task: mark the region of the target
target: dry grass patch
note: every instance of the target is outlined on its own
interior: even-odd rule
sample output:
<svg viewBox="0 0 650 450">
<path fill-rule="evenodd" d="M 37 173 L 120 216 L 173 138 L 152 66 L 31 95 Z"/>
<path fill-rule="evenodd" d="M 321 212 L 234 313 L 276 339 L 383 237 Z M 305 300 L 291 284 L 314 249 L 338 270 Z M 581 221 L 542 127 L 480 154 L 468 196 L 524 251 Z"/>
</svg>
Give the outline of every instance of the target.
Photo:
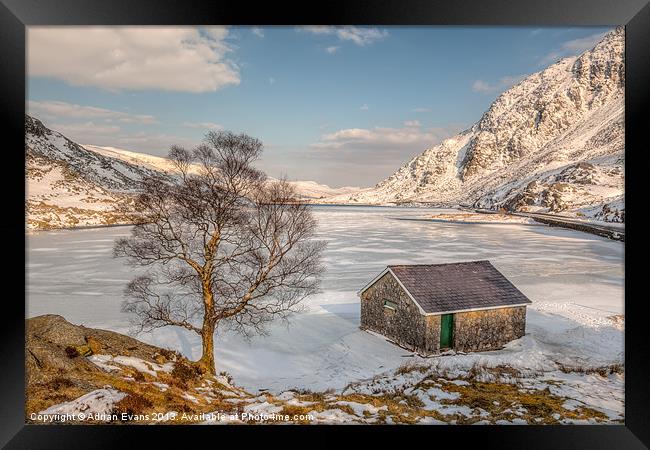
<svg viewBox="0 0 650 450">
<path fill-rule="evenodd" d="M 135 394 L 129 394 L 121 400 L 116 403 L 113 408 L 112 413 L 121 418 L 123 414 L 128 416 L 141 415 L 139 414 L 145 415 L 149 413 L 153 403 L 149 400 L 141 395 Z"/>
<path fill-rule="evenodd" d="M 598 422 L 608 421 L 608 417 L 604 413 L 585 406 L 580 406 L 570 410 L 563 407 L 568 398 L 552 394 L 548 387 L 542 390 L 534 389 L 523 389 L 515 384 L 496 383 L 467 380 L 469 385 L 458 385 L 451 383 L 447 383 L 442 387 L 443 391 L 460 393 L 460 398 L 453 400 L 441 400 L 441 404 L 459 405 L 466 406 L 474 410 L 481 409 L 489 412 L 489 421 L 522 419 L 529 423 L 540 424 L 556 424 L 563 420 L 594 420 Z M 482 419 L 461 417 L 458 423 L 472 423 Z"/>
<path fill-rule="evenodd" d="M 201 371 L 198 367 L 182 357 L 174 362 L 173 368 L 171 372 L 171 376 L 182 382 L 187 384 L 201 379 L 202 375 Z"/>
<path fill-rule="evenodd" d="M 590 374 L 597 374 L 603 377 L 607 377 L 611 374 L 624 374 L 624 365 L 620 364 L 613 364 L 602 366 L 594 367 L 572 366 L 557 363 L 561 371 L 565 373 L 570 373 L 575 372 L 589 375 Z"/>
<path fill-rule="evenodd" d="M 290 390 L 296 394 L 300 401 L 320 403 L 324 403 L 327 397 L 333 394 L 332 390 L 321 392 L 316 392 L 306 389 L 294 389 Z"/>
<path fill-rule="evenodd" d="M 31 412 L 37 413 L 57 404 L 74 400 L 89 392 L 91 389 L 75 385 L 71 380 L 63 377 L 57 377 L 52 380 L 45 383 L 41 383 L 35 384 L 26 390 L 26 397 L 25 412 L 27 421 Z"/>
<path fill-rule="evenodd" d="M 430 366 L 405 363 L 407 364 L 403 364 L 394 371 L 395 375 L 404 375 L 409 373 L 414 372 L 424 373 L 430 369 Z"/>
<path fill-rule="evenodd" d="M 377 412 L 378 423 L 385 423 L 389 416 L 393 422 L 403 424 L 413 424 L 425 417 L 432 417 L 438 420 L 445 421 L 449 421 L 449 417 L 446 417 L 436 411 L 423 410 L 424 404 L 416 395 L 405 394 L 402 390 L 397 392 L 385 393 L 378 395 L 371 395 L 355 393 L 339 396 L 336 401 L 344 401 L 353 402 L 361 404 L 369 404 L 376 408 L 385 408 Z"/>
<path fill-rule="evenodd" d="M 134 414 L 142 414 L 167 413 L 172 411 L 196 414 L 212 412 L 216 410 L 227 413 L 232 412 L 237 406 L 223 401 L 215 396 L 207 401 L 202 394 L 194 390 L 196 385 L 180 387 L 174 385 L 172 381 L 174 379 L 172 375 L 159 372 L 157 382 L 166 384 L 170 387 L 164 392 L 149 382 L 141 382 L 135 383 L 120 377 L 111 376 L 111 374 L 101 374 L 99 382 L 105 384 L 109 384 L 118 390 L 128 395 L 115 405 L 124 412 L 130 411 Z M 197 403 L 185 397 L 188 393 L 197 399 Z M 191 423 L 186 420 L 182 423 Z"/>
<path fill-rule="evenodd" d="M 300 424 L 308 424 L 312 422 L 306 418 L 307 414 L 308 414 L 318 410 L 314 407 L 317 405 L 304 406 L 292 405 L 287 405 L 285 404 L 279 414 L 283 415 L 287 415 L 291 418 L 297 417 L 291 423 Z M 299 417 L 303 417 L 302 419 Z"/>
</svg>

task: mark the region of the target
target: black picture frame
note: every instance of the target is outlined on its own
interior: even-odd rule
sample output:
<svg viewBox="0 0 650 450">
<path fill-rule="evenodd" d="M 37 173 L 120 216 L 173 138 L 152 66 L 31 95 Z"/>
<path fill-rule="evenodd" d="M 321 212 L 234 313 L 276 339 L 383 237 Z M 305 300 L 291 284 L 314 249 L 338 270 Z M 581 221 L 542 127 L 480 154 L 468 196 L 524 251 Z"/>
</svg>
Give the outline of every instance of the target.
<svg viewBox="0 0 650 450">
<path fill-rule="evenodd" d="M 224 438 L 247 445 L 252 427 L 255 436 L 285 442 L 293 441 L 308 446 L 319 443 L 312 434 L 325 435 L 335 431 L 346 435 L 352 432 L 382 440 L 395 433 L 407 445 L 418 442 L 440 443 L 450 439 L 456 446 L 472 439 L 484 448 L 647 448 L 650 444 L 650 396 L 648 386 L 649 355 L 644 310 L 646 295 L 631 296 L 642 277 L 642 253 L 648 246 L 642 228 L 642 208 L 647 128 L 645 118 L 650 116 L 650 7 L 647 0 L 549 0 L 542 2 L 531 0 L 457 0 L 437 1 L 417 0 L 333 1 L 301 4 L 266 2 L 252 5 L 242 1 L 103 0 L 3 0 L 0 6 L 0 62 L 3 138 L 2 213 L 0 240 L 10 252 L 1 252 L 5 268 L 0 349 L 0 444 L 9 448 L 100 448 L 130 447 L 135 441 L 133 435 L 146 439 L 146 446 L 167 448 L 176 437 L 189 442 L 206 442 L 211 446 L 224 445 L 226 441 L 209 441 Z M 146 426 L 49 426 L 24 424 L 24 344 L 25 306 L 19 279 L 25 281 L 25 253 L 24 152 L 25 75 L 25 27 L 32 25 L 155 25 L 203 24 L 256 25 L 334 24 L 339 25 L 412 25 L 605 26 L 626 25 L 626 174 L 625 313 L 626 317 L 625 360 L 626 371 L 625 425 L 599 426 L 534 426 L 418 427 L 388 426 L 232 427 Z"/>
</svg>

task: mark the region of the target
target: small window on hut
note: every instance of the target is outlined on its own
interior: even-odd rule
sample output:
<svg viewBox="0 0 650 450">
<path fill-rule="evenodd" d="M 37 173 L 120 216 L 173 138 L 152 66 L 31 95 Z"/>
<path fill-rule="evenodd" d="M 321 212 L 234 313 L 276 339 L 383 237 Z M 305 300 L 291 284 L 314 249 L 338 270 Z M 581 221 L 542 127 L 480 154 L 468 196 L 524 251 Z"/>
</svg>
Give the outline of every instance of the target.
<svg viewBox="0 0 650 450">
<path fill-rule="evenodd" d="M 397 303 L 396 303 L 393 301 L 386 299 L 384 299 L 383 302 L 384 309 L 385 308 L 393 310 L 397 309 Z"/>
</svg>

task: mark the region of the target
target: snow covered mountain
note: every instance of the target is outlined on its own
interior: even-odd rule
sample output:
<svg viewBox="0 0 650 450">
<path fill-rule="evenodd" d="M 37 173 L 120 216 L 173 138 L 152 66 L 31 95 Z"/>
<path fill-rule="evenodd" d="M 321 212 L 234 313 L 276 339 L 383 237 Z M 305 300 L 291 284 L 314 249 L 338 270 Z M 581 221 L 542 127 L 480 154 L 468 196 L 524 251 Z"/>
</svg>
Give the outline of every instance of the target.
<svg viewBox="0 0 650 450">
<path fill-rule="evenodd" d="M 173 167 L 169 159 L 115 148 L 77 144 L 56 131 L 50 129 L 37 119 L 25 116 L 25 128 L 27 197 L 26 201 L 27 229 L 44 229 L 129 223 L 133 220 L 132 213 L 138 183 L 143 177 L 157 173 L 169 177 L 173 176 Z M 312 200 L 356 191 L 357 188 L 334 188 L 311 181 L 291 181 L 302 198 Z"/>
<path fill-rule="evenodd" d="M 558 213 L 591 216 L 601 220 L 624 221 L 624 28 L 618 28 L 608 34 L 592 49 L 577 57 L 562 59 L 544 70 L 531 75 L 499 96 L 480 120 L 469 129 L 442 142 L 409 161 L 392 175 L 372 188 L 350 195 L 335 196 L 326 201 L 348 203 L 394 203 L 427 202 L 452 205 L 467 204 L 482 208 Z"/>
<path fill-rule="evenodd" d="M 152 169 L 92 152 L 55 131 L 49 129 L 38 120 L 26 115 L 25 123 L 26 166 L 27 196 L 26 201 L 27 229 L 45 229 L 89 225 L 104 225 L 129 222 L 129 212 L 133 209 L 134 195 L 138 182 L 143 176 L 154 174 Z"/>
<path fill-rule="evenodd" d="M 106 147 L 90 145 L 83 145 L 84 148 L 108 157 L 117 159 L 129 163 L 154 170 L 171 174 L 174 170 L 173 165 L 169 159 L 141 153 L 138 153 L 112 147 Z M 318 183 L 314 181 L 289 181 L 295 188 L 300 198 L 304 199 L 317 201 L 319 199 L 336 195 L 349 194 L 361 190 L 357 187 L 347 187 L 333 188 L 327 185 Z M 275 180 L 272 176 L 268 180 Z"/>
</svg>

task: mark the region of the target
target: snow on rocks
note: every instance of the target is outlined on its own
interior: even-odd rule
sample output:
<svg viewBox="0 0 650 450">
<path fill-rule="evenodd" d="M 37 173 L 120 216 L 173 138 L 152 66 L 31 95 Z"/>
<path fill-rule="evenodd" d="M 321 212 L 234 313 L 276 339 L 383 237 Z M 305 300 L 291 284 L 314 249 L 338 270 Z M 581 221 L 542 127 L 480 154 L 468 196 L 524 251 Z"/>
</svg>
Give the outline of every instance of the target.
<svg viewBox="0 0 650 450">
<path fill-rule="evenodd" d="M 296 393 L 292 391 L 285 391 L 279 395 L 275 396 L 275 399 L 280 401 L 287 405 L 291 406 L 304 407 L 313 405 L 317 402 L 311 401 L 307 401 L 301 400 L 296 397 Z"/>
<path fill-rule="evenodd" d="M 265 401 L 261 403 L 255 403 L 244 406 L 244 412 L 250 414 L 272 414 L 279 413 L 284 407 Z"/>
<path fill-rule="evenodd" d="M 169 389 L 169 385 L 164 383 L 156 382 L 152 382 L 153 385 L 157 387 L 163 392 L 167 391 Z"/>
<path fill-rule="evenodd" d="M 434 398 L 436 400 L 455 400 L 459 398 L 461 394 L 454 392 L 448 392 L 436 387 L 434 387 L 429 389 L 425 392 L 430 398 Z"/>
<path fill-rule="evenodd" d="M 199 402 L 199 400 L 194 396 L 186 392 L 186 393 L 183 394 L 182 397 L 196 404 L 200 403 Z"/>
<path fill-rule="evenodd" d="M 388 407 L 384 405 L 380 407 L 373 406 L 372 404 L 366 403 L 361 403 L 349 401 L 337 401 L 332 404 L 337 405 L 349 406 L 354 411 L 355 415 L 363 417 L 367 411 L 370 415 L 375 415 L 379 413 L 379 411 L 387 411 Z"/>
<path fill-rule="evenodd" d="M 128 356 L 119 355 L 117 356 L 97 354 L 88 356 L 87 359 L 107 371 L 112 371 L 119 370 L 119 366 L 125 366 L 133 368 L 140 372 L 145 373 L 153 377 L 157 377 L 157 372 L 161 371 L 169 373 L 173 368 L 173 362 L 168 362 L 163 365 L 143 360 L 139 358 Z"/>
<path fill-rule="evenodd" d="M 52 406 L 38 413 L 41 415 L 72 415 L 82 420 L 90 415 L 110 415 L 114 405 L 125 397 L 126 394 L 110 387 L 94 390 L 74 400 Z"/>
<path fill-rule="evenodd" d="M 108 372 L 118 372 L 122 370 L 118 365 L 109 364 L 108 361 L 110 361 L 112 357 L 109 355 L 91 355 L 87 357 L 87 359 L 102 369 Z"/>
<path fill-rule="evenodd" d="M 420 419 L 417 423 L 420 425 L 443 425 L 448 423 L 429 416 Z M 389 424 L 388 419 L 385 423 Z"/>
<path fill-rule="evenodd" d="M 349 425 L 359 423 L 359 417 L 348 413 L 340 409 L 333 408 L 321 411 L 311 411 L 307 414 L 312 418 L 311 423 L 316 424 L 336 424 Z"/>
</svg>

